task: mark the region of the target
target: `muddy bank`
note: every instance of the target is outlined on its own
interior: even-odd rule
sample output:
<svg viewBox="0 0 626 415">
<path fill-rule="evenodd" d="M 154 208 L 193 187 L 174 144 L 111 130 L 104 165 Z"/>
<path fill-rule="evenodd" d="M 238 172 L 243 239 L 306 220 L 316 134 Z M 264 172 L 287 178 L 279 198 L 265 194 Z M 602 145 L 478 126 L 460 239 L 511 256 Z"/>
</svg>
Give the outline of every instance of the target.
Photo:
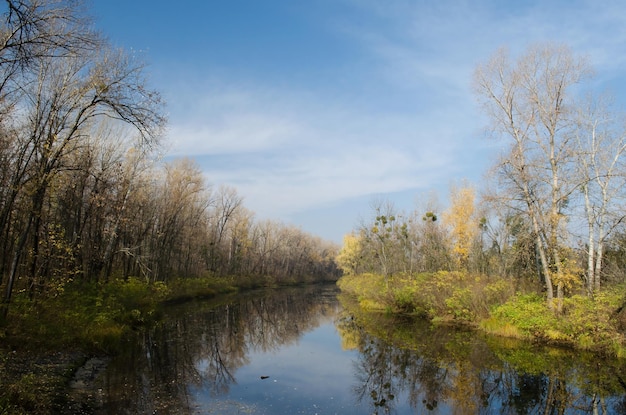
<svg viewBox="0 0 626 415">
<path fill-rule="evenodd" d="M 103 357 L 91 357 L 80 351 L 66 351 L 45 353 L 28 351 L 0 350 L 0 413 L 23 414 L 48 414 L 52 413 L 72 415 L 94 413 L 103 406 L 102 390 L 99 385 L 99 379 L 110 359 Z"/>
<path fill-rule="evenodd" d="M 85 361 L 85 363 L 76 370 L 68 384 L 67 392 L 68 404 L 82 411 L 89 411 L 80 413 L 91 413 L 96 412 L 104 407 L 105 400 L 101 380 L 102 375 L 111 359 L 107 357 L 91 357 Z"/>
</svg>

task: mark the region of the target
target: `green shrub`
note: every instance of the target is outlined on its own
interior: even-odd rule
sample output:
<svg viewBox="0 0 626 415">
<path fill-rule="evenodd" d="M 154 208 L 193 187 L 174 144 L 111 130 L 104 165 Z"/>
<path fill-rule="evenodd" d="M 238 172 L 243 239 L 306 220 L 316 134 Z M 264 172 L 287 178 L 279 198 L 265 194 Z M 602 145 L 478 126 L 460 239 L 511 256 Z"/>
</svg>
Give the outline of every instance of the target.
<svg viewBox="0 0 626 415">
<path fill-rule="evenodd" d="M 104 295 L 107 299 L 115 302 L 125 309 L 138 309 L 152 307 L 167 297 L 168 293 L 168 288 L 166 284 L 162 282 L 155 282 L 150 284 L 135 277 L 130 277 L 125 280 L 124 279 L 116 280 L 105 285 L 104 290 Z"/>
<path fill-rule="evenodd" d="M 36 375 L 32 373 L 28 373 L 23 375 L 18 379 L 7 386 L 7 390 L 4 391 L 3 398 L 4 402 L 0 401 L 0 414 L 4 410 L 6 414 L 48 413 L 53 408 L 53 391 L 61 386 L 59 380 L 49 375 Z"/>
<path fill-rule="evenodd" d="M 592 297 L 577 295 L 564 300 L 564 315 L 560 322 L 561 327 L 578 346 L 587 349 L 614 349 L 624 345 L 624 334 L 619 328 L 617 322 L 613 317 L 615 312 L 623 302 L 623 291 L 616 289 L 609 289 L 601 292 Z"/>
<path fill-rule="evenodd" d="M 170 283 L 170 287 L 168 299 L 173 300 L 181 300 L 195 298 L 201 298 L 212 297 L 220 293 L 226 293 L 233 292 L 237 290 L 236 286 L 252 287 L 252 280 L 242 278 L 235 281 L 235 279 L 226 277 L 222 278 L 209 276 L 200 278 L 179 278 Z"/>
<path fill-rule="evenodd" d="M 450 297 L 445 300 L 447 311 L 448 314 L 453 316 L 455 320 L 462 322 L 469 323 L 475 322 L 476 318 L 476 313 L 472 293 L 470 288 L 460 288 L 453 291 Z"/>
<path fill-rule="evenodd" d="M 593 298 L 579 295 L 564 299 L 562 315 L 549 308 L 545 296 L 537 293 L 526 293 L 514 294 L 514 280 L 490 279 L 484 276 L 460 272 L 439 271 L 434 273 L 400 274 L 386 278 L 373 274 L 343 276 L 338 283 L 342 291 L 355 297 L 362 308 L 372 310 L 385 310 L 392 313 L 406 313 L 421 314 L 436 322 L 456 322 L 469 325 L 478 325 L 488 333 L 517 338 L 535 339 L 562 344 L 576 345 L 580 348 L 606 352 L 616 356 L 626 356 L 626 336 L 623 330 L 624 324 L 624 315 L 616 312 L 626 304 L 626 290 L 622 287 L 605 289 Z"/>
<path fill-rule="evenodd" d="M 415 296 L 416 298 L 416 288 L 411 285 L 407 285 L 406 287 L 394 290 L 393 295 L 393 310 L 400 311 L 398 312 L 412 313 L 416 311 Z"/>
<path fill-rule="evenodd" d="M 484 288 L 484 297 L 486 303 L 489 308 L 498 305 L 505 303 L 510 298 L 514 295 L 515 290 L 511 280 L 503 279 L 496 279 L 495 281 L 487 283 L 487 284 Z"/>
<path fill-rule="evenodd" d="M 492 317 L 503 321 L 513 325 L 525 335 L 529 337 L 547 337 L 547 333 L 549 329 L 553 329 L 558 326 L 555 314 L 547 305 L 546 299 L 534 293 L 528 294 L 517 295 L 505 304 L 495 307 L 492 313 Z"/>
<path fill-rule="evenodd" d="M 339 287 L 345 292 L 349 293 L 355 296 L 363 306 L 369 309 L 384 309 L 390 305 L 388 300 L 388 289 L 385 280 L 381 275 L 367 273 L 365 274 L 343 276 L 338 282 Z"/>
</svg>

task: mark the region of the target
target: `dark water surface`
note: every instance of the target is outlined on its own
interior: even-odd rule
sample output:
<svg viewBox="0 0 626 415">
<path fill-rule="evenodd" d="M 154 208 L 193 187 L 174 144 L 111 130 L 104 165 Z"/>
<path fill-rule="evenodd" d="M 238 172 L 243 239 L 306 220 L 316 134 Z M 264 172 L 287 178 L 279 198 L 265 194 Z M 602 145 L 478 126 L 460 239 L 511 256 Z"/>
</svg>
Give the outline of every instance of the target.
<svg viewBox="0 0 626 415">
<path fill-rule="evenodd" d="M 106 405 L 102 413 L 111 414 L 483 414 L 626 414 L 626 367 L 618 362 L 587 354 L 486 337 L 475 333 L 447 328 L 433 328 L 426 322 L 361 312 L 345 298 L 338 299 L 336 286 L 312 286 L 253 292 L 212 301 L 196 301 L 167 308 L 164 321 L 129 344 L 126 352 L 112 361 L 102 379 Z"/>
</svg>

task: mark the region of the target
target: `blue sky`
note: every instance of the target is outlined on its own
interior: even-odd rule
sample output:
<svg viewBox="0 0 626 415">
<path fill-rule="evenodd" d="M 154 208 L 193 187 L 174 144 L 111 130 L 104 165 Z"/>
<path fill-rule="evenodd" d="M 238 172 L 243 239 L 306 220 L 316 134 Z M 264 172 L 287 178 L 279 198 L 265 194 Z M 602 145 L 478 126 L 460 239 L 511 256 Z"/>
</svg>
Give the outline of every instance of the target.
<svg viewBox="0 0 626 415">
<path fill-rule="evenodd" d="M 176 2 L 156 0 L 92 0 L 92 11 L 98 28 L 116 45 L 139 52 L 147 63 L 151 84 L 165 96 L 170 121 L 165 144 L 165 158 L 190 157 L 196 160 L 211 184 L 234 186 L 257 218 L 281 220 L 326 239 L 338 241 L 370 214 L 370 201 L 383 198 L 392 201 L 399 210 L 411 211 L 423 204 L 434 190 L 444 201 L 451 183 L 467 179 L 479 188 L 497 150 L 497 143 L 484 138 L 485 120 L 479 112 L 470 89 L 474 66 L 487 60 L 499 47 L 506 46 L 514 54 L 537 40 L 561 42 L 589 58 L 596 70 L 597 91 L 608 89 L 623 103 L 626 62 L 626 2 L 615 0 L 602 1 L 390 0 L 189 0 Z"/>
</svg>

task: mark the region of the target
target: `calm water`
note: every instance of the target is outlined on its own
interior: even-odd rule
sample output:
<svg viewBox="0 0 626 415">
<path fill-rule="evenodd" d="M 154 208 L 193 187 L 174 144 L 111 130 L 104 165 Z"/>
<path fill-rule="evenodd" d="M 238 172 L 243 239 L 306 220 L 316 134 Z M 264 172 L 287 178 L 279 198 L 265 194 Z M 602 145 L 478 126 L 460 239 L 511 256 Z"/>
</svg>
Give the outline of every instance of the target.
<svg viewBox="0 0 626 415">
<path fill-rule="evenodd" d="M 605 361 L 595 356 L 555 349 L 545 349 L 523 343 L 485 337 L 465 331 L 432 328 L 424 322 L 364 313 L 352 307 L 347 299 L 338 300 L 335 286 L 316 286 L 254 292 L 213 301 L 193 302 L 168 308 L 163 322 L 128 345 L 128 351 L 112 361 L 102 380 L 107 414 L 492 414 L 626 413 L 626 368 L 613 361 Z"/>
</svg>

